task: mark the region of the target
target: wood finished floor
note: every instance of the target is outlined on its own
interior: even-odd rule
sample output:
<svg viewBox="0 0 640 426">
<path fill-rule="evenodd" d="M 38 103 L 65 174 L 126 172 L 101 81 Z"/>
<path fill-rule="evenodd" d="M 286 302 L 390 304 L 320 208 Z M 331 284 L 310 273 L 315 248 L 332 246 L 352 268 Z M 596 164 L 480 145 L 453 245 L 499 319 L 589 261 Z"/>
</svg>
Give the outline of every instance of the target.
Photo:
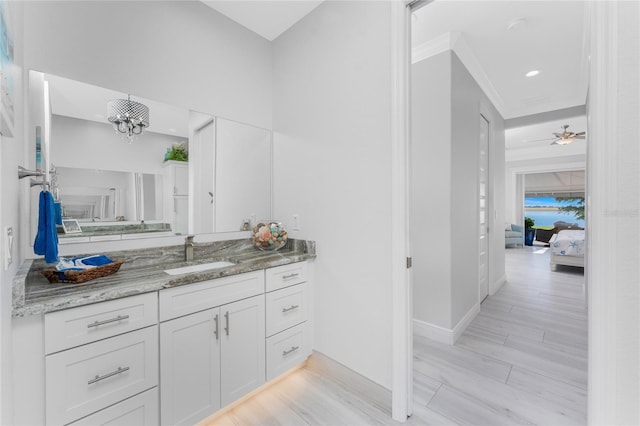
<svg viewBox="0 0 640 426">
<path fill-rule="evenodd" d="M 414 344 L 414 413 L 406 425 L 583 425 L 587 423 L 587 313 L 585 303 L 584 277 L 582 269 L 559 266 L 556 272 L 549 269 L 549 253 L 543 247 L 507 248 L 506 267 L 508 281 L 498 293 L 483 302 L 480 313 L 453 347 L 415 336 Z M 365 425 L 399 424 L 390 419 L 390 397 L 387 391 L 344 369 L 332 367 L 332 375 L 323 374 L 327 363 L 316 357 L 310 364 L 222 415 L 205 421 L 201 425 Z"/>
</svg>

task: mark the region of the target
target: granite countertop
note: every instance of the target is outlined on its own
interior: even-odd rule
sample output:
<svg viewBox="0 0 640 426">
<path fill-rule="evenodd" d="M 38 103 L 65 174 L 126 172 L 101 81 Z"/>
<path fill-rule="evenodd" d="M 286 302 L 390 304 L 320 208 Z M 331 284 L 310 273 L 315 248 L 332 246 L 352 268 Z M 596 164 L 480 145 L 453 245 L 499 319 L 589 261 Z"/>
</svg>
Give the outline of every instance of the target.
<svg viewBox="0 0 640 426">
<path fill-rule="evenodd" d="M 194 251 L 194 262 L 184 262 L 184 245 L 105 253 L 113 259 L 123 259 L 125 262 L 117 273 L 79 284 L 51 283 L 40 273 L 47 265 L 41 259 L 25 261 L 17 273 L 13 284 L 13 317 L 19 317 L 40 314 L 94 303 L 222 277 L 308 260 L 316 257 L 315 242 L 291 239 L 285 248 L 278 251 L 261 251 L 253 247 L 250 240 L 234 240 L 211 243 L 195 244 Z M 169 275 L 163 270 L 222 260 L 232 261 L 234 265 L 218 269 L 177 275 Z"/>
</svg>

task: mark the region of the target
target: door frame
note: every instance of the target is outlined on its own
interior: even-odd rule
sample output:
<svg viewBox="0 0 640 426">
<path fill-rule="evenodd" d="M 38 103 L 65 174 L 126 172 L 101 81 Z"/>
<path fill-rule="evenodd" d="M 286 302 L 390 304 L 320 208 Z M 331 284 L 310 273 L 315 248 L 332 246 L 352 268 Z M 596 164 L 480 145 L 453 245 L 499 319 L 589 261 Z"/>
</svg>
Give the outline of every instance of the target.
<svg viewBox="0 0 640 426">
<path fill-rule="evenodd" d="M 390 11 L 391 65 L 390 82 L 392 90 L 391 131 L 391 205 L 392 263 L 391 267 L 392 313 L 392 419 L 404 423 L 413 412 L 413 361 L 411 275 L 408 261 L 410 257 L 409 204 L 409 89 L 411 57 L 410 28 L 411 2 L 406 0 L 401 2 L 389 2 Z"/>
<path fill-rule="evenodd" d="M 485 217 L 487 230 L 486 235 L 487 242 L 486 269 L 486 281 L 487 293 L 483 297 L 480 293 L 480 284 L 478 281 L 478 304 L 480 304 L 485 298 L 492 294 L 492 290 L 491 279 L 493 270 L 492 266 L 493 252 L 493 238 L 494 230 L 497 213 L 494 207 L 493 197 L 494 193 L 493 188 L 494 186 L 492 169 L 493 164 L 491 156 L 493 152 L 491 145 L 493 140 L 494 126 L 493 122 L 494 118 L 487 107 L 484 102 L 480 102 L 479 111 L 480 120 L 485 119 L 488 125 L 487 130 L 487 160 L 486 164 L 487 170 L 486 183 L 487 181 L 486 196 Z M 479 189 L 480 183 L 478 180 L 478 198 L 479 196 Z M 479 121 L 479 131 L 480 129 L 481 121 Z M 478 253 L 478 260 L 480 257 L 480 253 Z"/>
</svg>

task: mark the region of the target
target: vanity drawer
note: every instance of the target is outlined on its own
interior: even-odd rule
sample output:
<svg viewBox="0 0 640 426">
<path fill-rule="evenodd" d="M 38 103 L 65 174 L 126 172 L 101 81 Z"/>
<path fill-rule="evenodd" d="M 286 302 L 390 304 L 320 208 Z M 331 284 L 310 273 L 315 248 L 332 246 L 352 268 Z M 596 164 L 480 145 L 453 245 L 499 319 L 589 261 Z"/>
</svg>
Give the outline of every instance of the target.
<svg viewBox="0 0 640 426">
<path fill-rule="evenodd" d="M 73 423 L 70 426 L 155 426 L 159 425 L 159 415 L 158 388 L 156 387 L 88 416 Z"/>
<path fill-rule="evenodd" d="M 160 321 L 165 321 L 182 316 L 264 293 L 264 275 L 262 271 L 246 273 L 167 289 L 159 291 Z"/>
<path fill-rule="evenodd" d="M 46 357 L 46 422 L 50 425 L 67 424 L 158 385 L 158 325 L 103 340 L 51 355 Z"/>
<path fill-rule="evenodd" d="M 266 291 L 268 292 L 307 281 L 307 262 L 300 262 L 298 263 L 289 264 L 268 269 L 265 271 L 266 279 Z"/>
<path fill-rule="evenodd" d="M 308 320 L 308 308 L 309 302 L 308 287 L 306 283 L 302 283 L 272 292 L 266 294 L 266 335 L 270 336 Z"/>
<path fill-rule="evenodd" d="M 158 319 L 158 313 L 157 292 L 123 298 L 46 314 L 45 319 L 45 353 L 49 354 L 77 346 L 156 324 Z"/>
<path fill-rule="evenodd" d="M 266 343 L 267 365 L 267 380 L 271 380 L 276 377 L 303 362 L 304 362 L 311 352 L 311 341 L 308 323 L 305 322 L 268 338 Z"/>
</svg>

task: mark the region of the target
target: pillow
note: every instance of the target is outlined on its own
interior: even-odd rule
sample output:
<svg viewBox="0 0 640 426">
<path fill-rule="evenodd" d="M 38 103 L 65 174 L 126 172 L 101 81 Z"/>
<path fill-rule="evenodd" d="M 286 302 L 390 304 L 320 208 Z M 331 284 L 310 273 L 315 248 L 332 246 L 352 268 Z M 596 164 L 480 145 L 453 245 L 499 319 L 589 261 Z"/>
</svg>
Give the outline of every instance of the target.
<svg viewBox="0 0 640 426">
<path fill-rule="evenodd" d="M 506 231 L 511 231 L 512 229 L 512 228 L 510 223 L 506 223 L 505 230 Z"/>
</svg>

